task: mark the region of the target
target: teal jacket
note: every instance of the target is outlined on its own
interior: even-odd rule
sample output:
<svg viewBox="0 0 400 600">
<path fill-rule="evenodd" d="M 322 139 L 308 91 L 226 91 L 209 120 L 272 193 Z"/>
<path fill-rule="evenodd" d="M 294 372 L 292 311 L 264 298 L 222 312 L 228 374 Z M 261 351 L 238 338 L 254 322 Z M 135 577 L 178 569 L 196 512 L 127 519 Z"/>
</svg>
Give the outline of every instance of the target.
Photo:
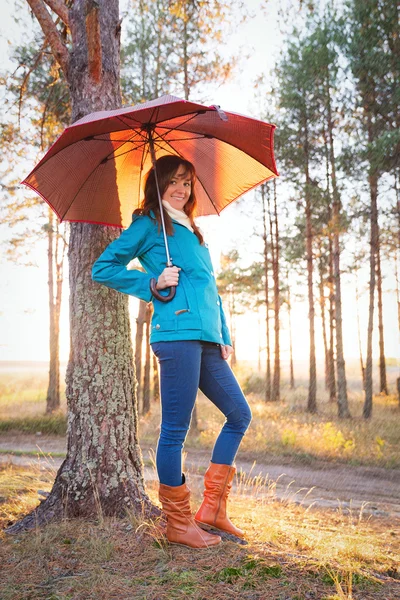
<svg viewBox="0 0 400 600">
<path fill-rule="evenodd" d="M 196 235 L 184 226 L 174 221 L 174 235 L 168 237 L 171 258 L 175 266 L 180 267 L 179 280 L 174 299 L 166 304 L 151 296 L 150 285 L 151 278 L 157 279 L 166 266 L 166 258 L 163 234 L 159 230 L 157 222 L 150 217 L 134 215 L 132 223 L 120 236 L 108 246 L 92 267 L 92 280 L 124 293 L 135 296 L 146 302 L 153 301 L 154 309 L 151 326 L 150 342 L 182 340 L 202 340 L 231 346 L 231 340 L 216 283 L 209 251 L 206 245 L 201 245 Z M 129 270 L 125 267 L 137 256 L 145 272 L 135 269 Z"/>
</svg>

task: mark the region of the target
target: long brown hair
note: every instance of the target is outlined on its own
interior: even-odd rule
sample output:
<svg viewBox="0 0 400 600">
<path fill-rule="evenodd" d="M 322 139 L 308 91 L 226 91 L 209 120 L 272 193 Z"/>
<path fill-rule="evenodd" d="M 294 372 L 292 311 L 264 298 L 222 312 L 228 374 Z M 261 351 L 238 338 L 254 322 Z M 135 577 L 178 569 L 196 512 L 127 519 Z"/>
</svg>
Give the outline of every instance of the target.
<svg viewBox="0 0 400 600">
<path fill-rule="evenodd" d="M 183 210 L 190 220 L 191 225 L 195 234 L 199 240 L 200 244 L 204 242 L 203 237 L 199 229 L 194 222 L 194 218 L 196 207 L 196 199 L 194 190 L 194 186 L 196 179 L 195 169 L 192 163 L 176 155 L 167 155 L 159 158 L 156 162 L 156 170 L 160 193 L 162 197 L 174 176 L 175 176 L 180 166 L 184 166 L 185 170 L 184 176 L 189 175 L 191 182 L 191 193 L 188 200 L 183 209 Z M 152 216 L 150 213 L 153 212 L 155 219 L 161 228 L 161 220 L 154 168 L 152 167 L 146 177 L 144 192 L 144 199 L 140 207 L 134 211 L 134 214 Z M 167 235 L 174 235 L 174 230 L 172 220 L 166 211 L 164 211 L 164 218 Z"/>
</svg>

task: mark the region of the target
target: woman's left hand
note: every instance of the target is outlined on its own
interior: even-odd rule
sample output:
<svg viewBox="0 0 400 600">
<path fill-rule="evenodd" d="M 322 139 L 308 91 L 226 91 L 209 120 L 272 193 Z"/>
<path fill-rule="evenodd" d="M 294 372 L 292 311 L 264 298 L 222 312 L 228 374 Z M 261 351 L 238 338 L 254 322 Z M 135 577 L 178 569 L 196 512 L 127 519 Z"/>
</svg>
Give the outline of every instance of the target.
<svg viewBox="0 0 400 600">
<path fill-rule="evenodd" d="M 221 344 L 220 347 L 221 355 L 224 360 L 227 360 L 232 353 L 233 353 L 233 349 L 232 346 L 228 345 L 225 345 Z"/>
</svg>

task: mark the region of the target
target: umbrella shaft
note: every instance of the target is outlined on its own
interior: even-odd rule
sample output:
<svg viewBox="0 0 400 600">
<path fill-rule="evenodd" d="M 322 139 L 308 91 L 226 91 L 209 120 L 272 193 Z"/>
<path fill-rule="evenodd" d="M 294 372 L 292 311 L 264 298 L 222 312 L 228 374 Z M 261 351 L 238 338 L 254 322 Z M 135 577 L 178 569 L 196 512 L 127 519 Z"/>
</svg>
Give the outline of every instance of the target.
<svg viewBox="0 0 400 600">
<path fill-rule="evenodd" d="M 166 266 L 169 267 L 173 266 L 173 264 L 170 256 L 165 223 L 164 217 L 164 213 L 159 185 L 158 180 L 156 168 L 156 157 L 154 147 L 154 143 L 152 135 L 152 131 L 149 129 L 148 133 L 149 135 L 149 143 L 150 153 L 154 171 L 155 176 L 155 180 L 160 211 L 161 222 L 164 240 L 165 244 L 165 248 L 167 261 Z"/>
</svg>

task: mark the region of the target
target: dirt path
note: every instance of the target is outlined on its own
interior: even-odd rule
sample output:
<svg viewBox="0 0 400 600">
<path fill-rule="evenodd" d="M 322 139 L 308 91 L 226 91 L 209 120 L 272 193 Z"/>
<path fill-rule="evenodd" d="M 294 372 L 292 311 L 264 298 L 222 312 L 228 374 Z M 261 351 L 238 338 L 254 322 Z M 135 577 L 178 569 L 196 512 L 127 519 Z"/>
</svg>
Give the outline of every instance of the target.
<svg viewBox="0 0 400 600">
<path fill-rule="evenodd" d="M 270 464 L 258 462 L 254 464 L 239 455 L 236 465 L 249 477 L 243 477 L 244 483 L 241 484 L 241 492 L 254 494 L 254 485 L 257 485 L 257 493 L 308 506 L 315 505 L 319 507 L 332 508 L 340 507 L 344 510 L 350 510 L 356 514 L 362 509 L 366 513 L 384 517 L 400 519 L 400 470 L 388 470 L 381 468 L 343 465 L 319 461 L 310 466 L 292 464 Z M 0 439 L 0 463 L 11 463 L 21 465 L 39 464 L 44 468 L 52 468 L 56 471 L 64 458 L 51 456 L 54 453 L 65 453 L 66 449 L 65 440 L 57 436 L 46 436 L 1 434 Z M 186 448 L 186 470 L 190 471 L 192 482 L 201 485 L 202 474 L 207 466 L 210 455 L 208 451 Z M 144 472 L 146 480 L 155 480 L 155 470 L 147 465 Z M 142 448 L 145 461 L 148 465 L 152 454 L 151 448 Z M 39 456 L 26 455 L 16 455 L 12 452 L 37 452 Z M 259 475 L 262 480 L 257 482 L 253 478 Z"/>
</svg>

